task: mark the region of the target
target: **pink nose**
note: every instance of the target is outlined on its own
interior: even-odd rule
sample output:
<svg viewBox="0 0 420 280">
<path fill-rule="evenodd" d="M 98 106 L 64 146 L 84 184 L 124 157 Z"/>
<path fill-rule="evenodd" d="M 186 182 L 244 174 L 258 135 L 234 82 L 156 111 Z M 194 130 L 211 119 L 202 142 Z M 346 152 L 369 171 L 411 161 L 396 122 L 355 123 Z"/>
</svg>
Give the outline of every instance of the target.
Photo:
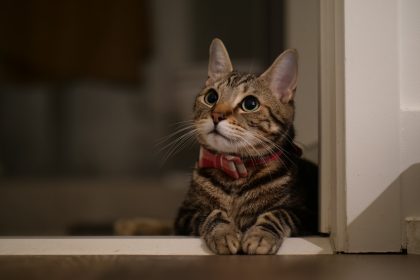
<svg viewBox="0 0 420 280">
<path fill-rule="evenodd" d="M 225 114 L 220 112 L 212 112 L 212 118 L 215 125 L 216 125 L 221 121 L 226 119 Z"/>
</svg>

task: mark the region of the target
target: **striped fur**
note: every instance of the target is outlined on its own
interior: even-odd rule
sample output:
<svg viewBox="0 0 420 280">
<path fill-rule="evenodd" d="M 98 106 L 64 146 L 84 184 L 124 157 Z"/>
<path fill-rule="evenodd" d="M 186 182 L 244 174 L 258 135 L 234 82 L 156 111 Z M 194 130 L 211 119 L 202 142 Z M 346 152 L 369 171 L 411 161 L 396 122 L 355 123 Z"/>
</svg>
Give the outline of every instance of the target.
<svg viewBox="0 0 420 280">
<path fill-rule="evenodd" d="M 257 158 L 280 149 L 283 154 L 281 160 L 273 161 L 250 170 L 247 178 L 234 179 L 217 169 L 194 169 L 190 187 L 176 219 L 175 226 L 175 234 L 201 236 L 211 251 L 220 254 L 275 254 L 286 237 L 316 230 L 316 202 L 307 202 L 309 197 L 316 201 L 316 184 L 310 188 L 301 179 L 306 179 L 299 167 L 308 165 L 312 170 L 311 175 L 317 174 L 315 168 L 306 162 L 302 161 L 293 149 L 294 130 L 293 126 L 294 106 L 292 98 L 286 102 L 284 96 L 275 93 L 276 88 L 271 86 L 271 77 L 240 73 L 232 70 L 227 53 L 222 45 L 215 49 L 218 65 L 212 65 L 212 48 L 210 54 L 209 79 L 202 91 L 197 97 L 194 107 L 194 120 L 197 131 L 197 138 L 201 145 L 212 151 L 238 155 L 245 158 Z M 250 112 L 244 110 L 241 105 L 245 97 L 250 95 L 255 96 L 260 104 L 257 110 Z M 213 105 L 206 104 L 205 97 L 211 89 L 218 93 L 218 101 Z M 223 121 L 216 125 L 211 116 L 216 111 L 224 116 Z M 222 73 L 211 73 L 215 70 L 222 69 Z M 220 127 L 219 133 L 213 132 Z"/>
</svg>

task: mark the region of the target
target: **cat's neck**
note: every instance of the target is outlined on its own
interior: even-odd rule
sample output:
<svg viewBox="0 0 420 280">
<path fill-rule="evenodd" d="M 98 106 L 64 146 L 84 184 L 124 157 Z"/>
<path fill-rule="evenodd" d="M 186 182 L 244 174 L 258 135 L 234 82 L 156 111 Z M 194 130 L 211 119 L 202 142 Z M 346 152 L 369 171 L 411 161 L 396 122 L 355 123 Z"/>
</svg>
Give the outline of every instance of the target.
<svg viewBox="0 0 420 280">
<path fill-rule="evenodd" d="M 290 141 L 281 149 L 277 149 L 266 155 L 255 157 L 254 156 L 242 157 L 238 155 L 219 153 L 211 151 L 201 146 L 199 160 L 197 166 L 200 169 L 208 169 L 213 170 L 222 176 L 224 175 L 233 180 L 248 179 L 259 172 L 270 172 L 278 169 L 282 167 L 286 167 L 296 159 L 301 156 L 301 149 L 292 142 Z"/>
</svg>

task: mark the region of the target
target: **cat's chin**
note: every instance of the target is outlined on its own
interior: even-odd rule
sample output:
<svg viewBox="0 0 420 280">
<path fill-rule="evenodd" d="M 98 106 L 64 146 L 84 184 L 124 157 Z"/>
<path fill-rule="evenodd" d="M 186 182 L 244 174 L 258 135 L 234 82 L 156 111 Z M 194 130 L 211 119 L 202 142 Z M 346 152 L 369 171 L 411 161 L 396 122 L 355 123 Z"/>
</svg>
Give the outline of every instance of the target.
<svg viewBox="0 0 420 280">
<path fill-rule="evenodd" d="M 246 144 L 237 136 L 235 136 L 230 125 L 226 121 L 222 121 L 218 124 L 216 128 L 211 119 L 209 119 L 199 125 L 199 138 L 201 143 L 215 151 L 221 153 L 237 154 L 241 154 L 244 152 Z"/>
<path fill-rule="evenodd" d="M 219 132 L 210 132 L 206 137 L 206 143 L 209 147 L 218 152 L 225 153 L 237 153 L 238 151 L 237 145 L 235 145 L 235 141 L 231 140 L 230 139 Z"/>
</svg>

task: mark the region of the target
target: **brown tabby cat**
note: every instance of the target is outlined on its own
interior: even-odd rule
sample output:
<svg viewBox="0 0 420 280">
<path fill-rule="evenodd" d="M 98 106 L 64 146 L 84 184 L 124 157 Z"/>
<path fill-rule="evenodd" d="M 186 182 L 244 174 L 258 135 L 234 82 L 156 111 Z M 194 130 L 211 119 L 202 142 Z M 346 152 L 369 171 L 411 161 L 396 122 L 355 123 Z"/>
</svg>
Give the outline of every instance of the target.
<svg viewBox="0 0 420 280">
<path fill-rule="evenodd" d="M 203 89 L 197 96 L 194 107 L 194 121 L 198 140 L 201 145 L 200 160 L 193 173 L 190 188 L 175 220 L 175 233 L 179 235 L 200 235 L 212 252 L 219 254 L 276 254 L 285 237 L 310 231 L 315 233 L 317 224 L 316 209 L 316 171 L 315 167 L 300 159 L 300 149 L 294 145 L 294 104 L 293 100 L 297 82 L 297 52 L 292 49 L 287 50 L 279 56 L 269 68 L 260 76 L 245 74 L 234 71 L 228 54 L 221 40 L 215 38 L 210 47 L 208 78 Z M 315 183 L 311 186 L 305 185 L 301 179 L 307 179 L 313 176 Z"/>
</svg>

